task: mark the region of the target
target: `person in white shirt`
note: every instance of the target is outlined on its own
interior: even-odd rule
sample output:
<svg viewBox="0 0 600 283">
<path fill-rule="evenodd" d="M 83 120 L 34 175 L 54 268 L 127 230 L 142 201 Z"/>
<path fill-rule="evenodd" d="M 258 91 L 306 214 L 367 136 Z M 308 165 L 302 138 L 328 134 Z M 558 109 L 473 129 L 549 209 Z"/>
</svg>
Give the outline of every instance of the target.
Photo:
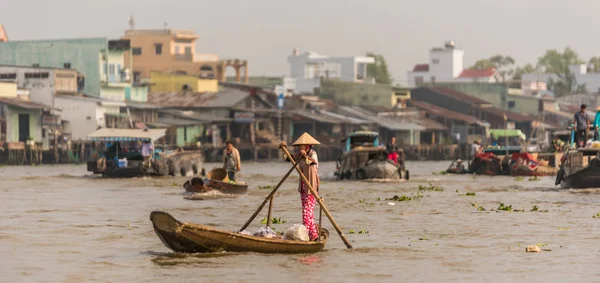
<svg viewBox="0 0 600 283">
<path fill-rule="evenodd" d="M 152 153 L 153 147 L 151 143 L 147 141 L 144 141 L 142 144 L 142 156 L 143 156 L 145 160 L 150 159 L 151 159 L 151 155 Z"/>
<path fill-rule="evenodd" d="M 480 153 L 481 153 L 482 148 L 481 145 L 481 141 L 479 140 L 475 140 L 472 146 L 471 155 L 472 156 L 474 156 Z"/>
</svg>

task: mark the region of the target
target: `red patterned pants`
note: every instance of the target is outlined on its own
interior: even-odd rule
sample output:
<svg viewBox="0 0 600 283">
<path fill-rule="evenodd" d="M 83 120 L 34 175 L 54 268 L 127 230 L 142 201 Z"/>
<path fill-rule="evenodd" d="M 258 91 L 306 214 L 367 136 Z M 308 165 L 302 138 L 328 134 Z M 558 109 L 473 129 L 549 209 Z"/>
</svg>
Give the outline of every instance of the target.
<svg viewBox="0 0 600 283">
<path fill-rule="evenodd" d="M 310 239 L 313 240 L 318 239 L 319 235 L 316 227 L 314 215 L 314 210 L 316 201 L 315 196 L 308 192 L 308 190 L 303 189 L 301 193 L 301 199 L 303 211 L 303 225 L 305 225 L 308 230 Z"/>
</svg>

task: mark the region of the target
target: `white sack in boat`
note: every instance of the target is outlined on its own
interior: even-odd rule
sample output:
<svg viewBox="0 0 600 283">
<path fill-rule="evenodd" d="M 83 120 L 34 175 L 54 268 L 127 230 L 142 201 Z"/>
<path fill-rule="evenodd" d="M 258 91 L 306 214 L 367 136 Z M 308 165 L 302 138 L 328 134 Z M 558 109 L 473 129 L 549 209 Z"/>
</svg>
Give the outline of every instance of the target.
<svg viewBox="0 0 600 283">
<path fill-rule="evenodd" d="M 276 232 L 274 231 L 269 227 L 266 228 L 262 227 L 254 233 L 253 236 L 256 236 L 268 238 L 276 238 Z"/>
<path fill-rule="evenodd" d="M 302 224 L 294 224 L 294 225 L 286 229 L 284 233 L 283 238 L 285 240 L 290 240 L 309 241 L 310 239 L 308 233 L 308 229 Z"/>
</svg>

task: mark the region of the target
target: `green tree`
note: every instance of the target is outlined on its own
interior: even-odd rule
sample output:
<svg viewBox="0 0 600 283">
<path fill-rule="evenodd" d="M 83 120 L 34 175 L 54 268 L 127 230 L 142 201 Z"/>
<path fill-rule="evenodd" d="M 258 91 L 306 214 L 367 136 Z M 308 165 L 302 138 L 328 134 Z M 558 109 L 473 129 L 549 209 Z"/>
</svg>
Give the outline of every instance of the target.
<svg viewBox="0 0 600 283">
<path fill-rule="evenodd" d="M 367 65 L 367 74 L 368 78 L 374 78 L 376 83 L 383 84 L 391 84 L 393 80 L 389 72 L 387 64 L 385 58 L 381 54 L 377 54 L 372 52 L 367 52 L 366 55 L 367 57 L 371 57 L 375 59 L 375 62 Z"/>
<path fill-rule="evenodd" d="M 482 69 L 495 68 L 500 74 L 504 80 L 509 79 L 515 71 L 514 67 L 515 61 L 512 57 L 500 55 L 498 54 L 485 59 L 478 60 L 474 65 L 469 68 L 472 69 Z"/>
<path fill-rule="evenodd" d="M 522 67 L 516 67 L 512 78 L 514 80 L 521 80 L 523 74 L 537 73 L 538 72 L 538 68 L 529 63 Z"/>
<path fill-rule="evenodd" d="M 588 63 L 593 66 L 593 72 L 597 72 L 600 71 L 600 57 L 596 56 L 589 59 Z"/>
<path fill-rule="evenodd" d="M 575 51 L 568 47 L 567 46 L 562 53 L 555 49 L 549 50 L 542 56 L 538 58 L 538 63 L 537 65 L 539 69 L 548 74 L 554 74 L 556 78 L 547 80 L 548 88 L 554 92 L 556 96 L 561 96 L 576 92 L 585 92 L 585 85 L 576 83 L 578 82 L 568 66 L 578 64 L 582 64 L 585 62 L 580 59 Z"/>
</svg>

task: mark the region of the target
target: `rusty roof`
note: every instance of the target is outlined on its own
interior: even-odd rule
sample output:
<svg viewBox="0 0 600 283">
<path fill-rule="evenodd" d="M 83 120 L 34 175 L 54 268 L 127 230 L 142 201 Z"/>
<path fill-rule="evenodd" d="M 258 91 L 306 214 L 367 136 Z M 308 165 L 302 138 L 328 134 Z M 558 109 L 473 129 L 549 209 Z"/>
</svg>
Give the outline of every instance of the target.
<svg viewBox="0 0 600 283">
<path fill-rule="evenodd" d="M 457 91 L 453 89 L 445 87 L 425 87 L 422 89 L 426 89 L 445 96 L 457 99 L 466 103 L 474 105 L 490 105 L 491 103 L 485 100 L 481 99 L 475 97 L 459 91 Z"/>
<path fill-rule="evenodd" d="M 509 121 L 520 122 L 528 122 L 536 120 L 536 117 L 525 115 L 519 113 L 506 110 L 494 107 L 489 107 L 487 108 L 481 108 L 481 111 L 487 112 L 487 113 L 495 115 L 502 117 L 505 115 Z"/>
<path fill-rule="evenodd" d="M 475 117 L 450 110 L 428 103 L 427 102 L 411 100 L 410 104 L 422 110 L 424 110 L 428 113 L 435 115 L 465 122 L 469 124 L 473 124 L 484 125 L 487 123 Z"/>
<path fill-rule="evenodd" d="M 0 97 L 0 103 L 1 103 L 5 104 L 24 109 L 50 109 L 51 107 L 46 105 L 33 102 L 30 101 L 17 98 L 4 97 Z"/>
<path fill-rule="evenodd" d="M 243 91 L 231 89 L 225 89 L 216 93 L 208 92 L 200 93 L 202 92 L 150 92 L 148 95 L 148 103 L 162 107 L 181 108 L 229 108 L 234 106 L 251 95 L 247 91 Z"/>
</svg>

